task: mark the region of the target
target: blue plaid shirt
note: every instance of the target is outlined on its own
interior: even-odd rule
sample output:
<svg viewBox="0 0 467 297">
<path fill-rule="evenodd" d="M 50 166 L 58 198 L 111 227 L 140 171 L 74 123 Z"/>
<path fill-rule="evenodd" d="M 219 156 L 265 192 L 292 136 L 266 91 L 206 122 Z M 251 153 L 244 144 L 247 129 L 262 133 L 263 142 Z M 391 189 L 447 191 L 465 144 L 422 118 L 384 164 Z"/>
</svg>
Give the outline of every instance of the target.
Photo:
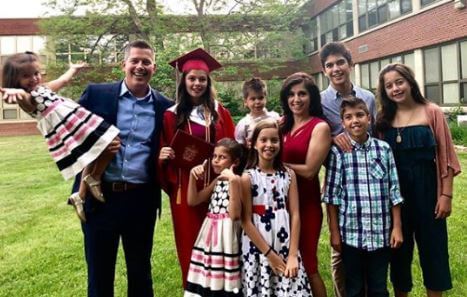
<svg viewBox="0 0 467 297">
<path fill-rule="evenodd" d="M 385 142 L 368 136 L 368 140 L 364 144 L 360 144 L 352 140 L 353 152 L 345 153 L 336 146 L 332 146 L 329 156 L 326 174 L 326 181 L 325 192 L 322 199 L 325 203 L 339 206 L 339 226 L 341 238 L 344 243 L 350 246 L 369 251 L 389 246 L 392 227 L 392 218 L 391 207 L 404 201 L 400 193 L 397 171 L 393 155 L 390 146 Z"/>
</svg>

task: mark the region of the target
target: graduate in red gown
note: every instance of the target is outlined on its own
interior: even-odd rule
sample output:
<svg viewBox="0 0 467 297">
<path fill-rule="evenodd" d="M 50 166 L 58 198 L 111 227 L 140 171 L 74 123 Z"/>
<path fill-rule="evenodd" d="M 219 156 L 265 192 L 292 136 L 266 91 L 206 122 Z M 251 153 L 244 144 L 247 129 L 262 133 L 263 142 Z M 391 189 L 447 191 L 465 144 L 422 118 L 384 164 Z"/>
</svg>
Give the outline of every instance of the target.
<svg viewBox="0 0 467 297">
<path fill-rule="evenodd" d="M 187 204 L 187 189 L 189 178 L 190 168 L 182 168 L 174 165 L 175 152 L 170 146 L 176 132 L 179 129 L 213 144 L 218 140 L 225 137 L 234 138 L 234 124 L 228 110 L 219 102 L 215 99 L 215 94 L 210 76 L 210 72 L 222 66 L 203 49 L 199 48 L 178 58 L 169 64 L 182 73 L 177 89 L 176 104 L 167 110 L 164 114 L 160 145 L 161 145 L 158 163 L 159 167 L 159 177 L 162 188 L 169 196 L 171 208 L 177 252 L 182 274 L 183 285 L 185 288 L 192 249 L 207 212 L 208 203 L 204 203 L 193 207 Z M 208 184 L 215 176 L 210 167 L 204 179 L 198 186 L 202 187 Z"/>
</svg>

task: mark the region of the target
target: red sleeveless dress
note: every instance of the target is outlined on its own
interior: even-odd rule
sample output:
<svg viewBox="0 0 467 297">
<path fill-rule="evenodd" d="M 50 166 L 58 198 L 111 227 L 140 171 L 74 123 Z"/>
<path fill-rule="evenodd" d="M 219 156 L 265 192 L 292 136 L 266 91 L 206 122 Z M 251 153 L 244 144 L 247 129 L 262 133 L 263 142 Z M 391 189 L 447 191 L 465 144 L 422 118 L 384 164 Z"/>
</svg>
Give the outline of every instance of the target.
<svg viewBox="0 0 467 297">
<path fill-rule="evenodd" d="M 306 271 L 309 277 L 317 272 L 317 250 L 323 215 L 321 206 L 320 191 L 320 185 L 318 175 L 311 180 L 303 178 L 297 174 L 297 180 L 299 196 L 300 219 L 301 223 L 299 247 L 303 260 Z M 323 120 L 314 117 L 301 127 L 292 133 L 290 132 L 284 135 L 284 145 L 282 157 L 283 162 L 294 164 L 305 164 L 305 161 L 311 137 L 313 130 L 318 123 L 324 122 Z"/>
</svg>

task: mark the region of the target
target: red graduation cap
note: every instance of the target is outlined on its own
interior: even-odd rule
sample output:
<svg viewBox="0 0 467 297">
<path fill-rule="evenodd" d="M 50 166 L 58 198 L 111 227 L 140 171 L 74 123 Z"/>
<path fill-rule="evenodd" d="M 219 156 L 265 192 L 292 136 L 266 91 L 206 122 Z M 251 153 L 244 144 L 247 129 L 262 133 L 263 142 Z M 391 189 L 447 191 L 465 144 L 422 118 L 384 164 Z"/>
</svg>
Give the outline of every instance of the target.
<svg viewBox="0 0 467 297">
<path fill-rule="evenodd" d="M 173 67 L 184 73 L 194 69 L 199 70 L 203 70 L 209 73 L 212 71 L 222 67 L 220 63 L 207 52 L 203 48 L 198 48 L 168 63 Z"/>
</svg>

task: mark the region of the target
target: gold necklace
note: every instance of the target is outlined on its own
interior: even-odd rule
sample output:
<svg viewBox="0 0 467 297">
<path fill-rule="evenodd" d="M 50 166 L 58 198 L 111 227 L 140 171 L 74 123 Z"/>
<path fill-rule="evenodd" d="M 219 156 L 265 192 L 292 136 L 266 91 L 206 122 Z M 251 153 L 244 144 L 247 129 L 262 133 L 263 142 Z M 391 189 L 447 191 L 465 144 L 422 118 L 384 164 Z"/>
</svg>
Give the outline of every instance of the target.
<svg viewBox="0 0 467 297">
<path fill-rule="evenodd" d="M 396 138 L 396 143 L 401 143 L 402 141 L 402 134 L 403 130 L 407 127 L 411 120 L 415 112 L 416 108 L 414 108 L 409 117 L 408 121 L 406 122 L 405 126 L 400 127 L 396 128 L 397 133 Z"/>
</svg>

